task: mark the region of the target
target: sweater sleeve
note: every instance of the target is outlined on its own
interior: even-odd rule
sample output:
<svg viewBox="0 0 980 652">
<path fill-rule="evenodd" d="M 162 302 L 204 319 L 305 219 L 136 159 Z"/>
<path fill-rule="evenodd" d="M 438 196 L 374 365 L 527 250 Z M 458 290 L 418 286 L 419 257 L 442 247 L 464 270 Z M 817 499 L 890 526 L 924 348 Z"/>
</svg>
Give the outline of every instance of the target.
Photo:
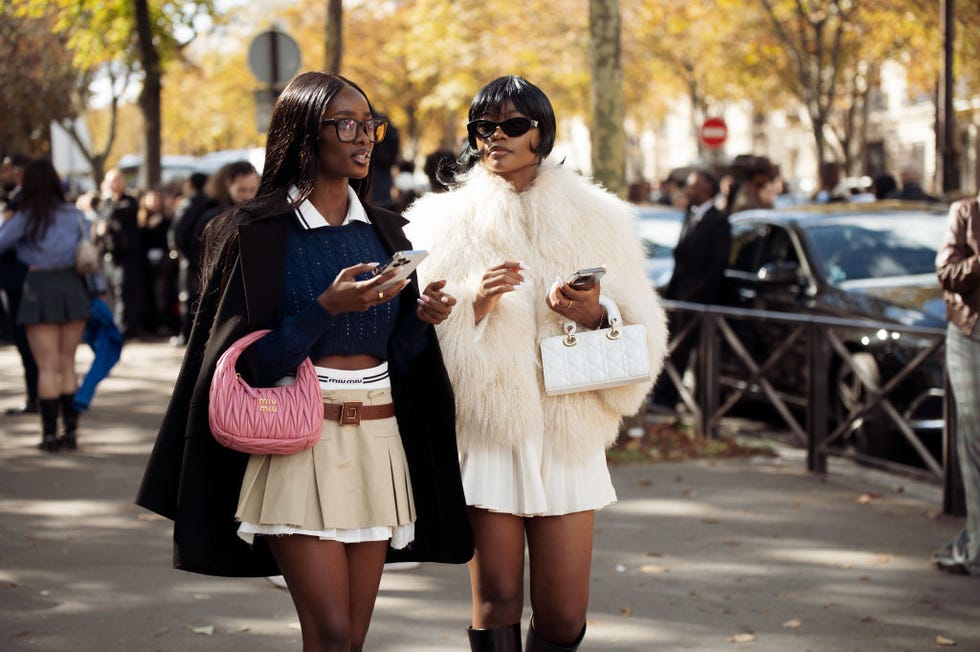
<svg viewBox="0 0 980 652">
<path fill-rule="evenodd" d="M 260 386 L 271 386 L 282 377 L 293 374 L 299 365 L 308 355 L 315 342 L 335 327 L 337 321 L 333 315 L 314 300 L 299 313 L 285 318 L 279 326 L 251 345 L 260 373 L 257 381 Z"/>
</svg>

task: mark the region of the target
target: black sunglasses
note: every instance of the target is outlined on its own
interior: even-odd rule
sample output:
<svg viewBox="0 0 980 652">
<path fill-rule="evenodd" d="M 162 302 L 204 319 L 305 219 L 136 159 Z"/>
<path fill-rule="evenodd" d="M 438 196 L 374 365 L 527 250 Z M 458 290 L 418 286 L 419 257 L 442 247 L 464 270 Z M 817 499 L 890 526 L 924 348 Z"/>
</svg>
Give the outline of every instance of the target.
<svg viewBox="0 0 980 652">
<path fill-rule="evenodd" d="M 357 137 L 358 130 L 363 129 L 369 142 L 374 143 L 382 142 L 386 134 L 388 124 L 385 120 L 371 119 L 362 122 L 349 118 L 337 118 L 335 119 L 323 119 L 320 124 L 325 125 L 332 124 L 335 128 L 336 134 L 339 141 L 346 143 L 353 142 Z"/>
<path fill-rule="evenodd" d="M 467 124 L 467 130 L 471 137 L 477 137 L 483 139 L 487 139 L 491 137 L 498 127 L 509 137 L 515 137 L 520 136 L 526 133 L 532 128 L 538 127 L 539 121 L 524 117 L 515 117 L 499 122 L 495 122 L 485 119 L 481 119 L 472 121 Z"/>
</svg>

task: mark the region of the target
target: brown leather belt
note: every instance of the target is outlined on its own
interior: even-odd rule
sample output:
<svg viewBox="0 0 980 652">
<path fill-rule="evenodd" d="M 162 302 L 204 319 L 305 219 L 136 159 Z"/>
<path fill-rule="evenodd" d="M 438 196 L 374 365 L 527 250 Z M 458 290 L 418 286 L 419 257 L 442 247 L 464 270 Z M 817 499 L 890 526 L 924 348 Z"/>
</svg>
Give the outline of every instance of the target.
<svg viewBox="0 0 980 652">
<path fill-rule="evenodd" d="M 337 421 L 341 425 L 359 425 L 362 420 L 372 420 L 388 418 L 394 416 L 395 412 L 393 403 L 377 405 L 364 405 L 360 402 L 345 402 L 341 404 L 323 403 L 325 421 Z"/>
</svg>

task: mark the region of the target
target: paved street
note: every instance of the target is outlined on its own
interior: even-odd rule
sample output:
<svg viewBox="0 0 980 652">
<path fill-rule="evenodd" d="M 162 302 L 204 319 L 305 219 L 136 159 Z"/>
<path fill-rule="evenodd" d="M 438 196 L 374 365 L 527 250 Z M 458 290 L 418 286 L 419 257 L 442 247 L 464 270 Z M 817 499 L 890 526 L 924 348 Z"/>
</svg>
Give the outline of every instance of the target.
<svg viewBox="0 0 980 652">
<path fill-rule="evenodd" d="M 625 651 L 913 651 L 943 649 L 980 650 L 980 579 L 942 574 L 928 564 L 931 551 L 958 531 L 963 519 L 940 516 L 940 489 L 834 462 L 827 477 L 806 474 L 801 453 L 780 448 L 778 457 L 619 466 L 612 471 L 620 502 L 598 514 L 588 635 L 582 650 Z M 170 569 L 170 523 L 131 504 L 182 354 L 165 343 L 127 344 L 121 363 L 98 389 L 91 412 L 83 415 L 77 453 L 39 453 L 39 419 L 0 416 L 0 649 L 7 651 L 265 651 L 300 650 L 300 636 L 289 594 L 262 579 L 211 578 Z M 385 572 L 367 650 L 418 652 L 464 651 L 469 613 L 468 578 L 465 567 L 427 564 L 416 569 Z M 20 363 L 14 348 L 0 347 L 0 410 L 23 400 Z M 79 354 L 79 370 L 86 369 L 91 355 L 86 349 Z"/>
</svg>

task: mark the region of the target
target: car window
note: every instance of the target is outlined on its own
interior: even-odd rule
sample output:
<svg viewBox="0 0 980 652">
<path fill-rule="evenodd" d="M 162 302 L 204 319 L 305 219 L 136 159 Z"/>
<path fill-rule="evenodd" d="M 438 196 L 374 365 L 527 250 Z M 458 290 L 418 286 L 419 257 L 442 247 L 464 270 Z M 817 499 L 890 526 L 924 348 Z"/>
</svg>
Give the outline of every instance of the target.
<svg viewBox="0 0 980 652">
<path fill-rule="evenodd" d="M 640 210 L 636 222 L 637 231 L 641 239 L 648 258 L 670 256 L 678 240 L 683 224 L 684 213 L 673 209 Z"/>
<path fill-rule="evenodd" d="M 759 268 L 766 265 L 772 264 L 799 263 L 799 256 L 788 231 L 780 226 L 771 226 L 763 246 L 763 251 L 761 259 L 758 265 Z"/>
<path fill-rule="evenodd" d="M 840 284 L 849 281 L 910 275 L 933 274 L 937 249 L 942 238 L 944 219 L 933 215 L 912 216 L 899 216 L 860 218 L 810 225 L 808 231 L 822 264 L 827 281 L 833 284 Z"/>
<path fill-rule="evenodd" d="M 766 231 L 764 226 L 752 223 L 741 223 L 733 225 L 731 233 L 731 246 L 729 258 L 729 268 L 737 271 L 755 273 L 758 269 L 758 262 L 760 253 L 765 240 Z"/>
</svg>

